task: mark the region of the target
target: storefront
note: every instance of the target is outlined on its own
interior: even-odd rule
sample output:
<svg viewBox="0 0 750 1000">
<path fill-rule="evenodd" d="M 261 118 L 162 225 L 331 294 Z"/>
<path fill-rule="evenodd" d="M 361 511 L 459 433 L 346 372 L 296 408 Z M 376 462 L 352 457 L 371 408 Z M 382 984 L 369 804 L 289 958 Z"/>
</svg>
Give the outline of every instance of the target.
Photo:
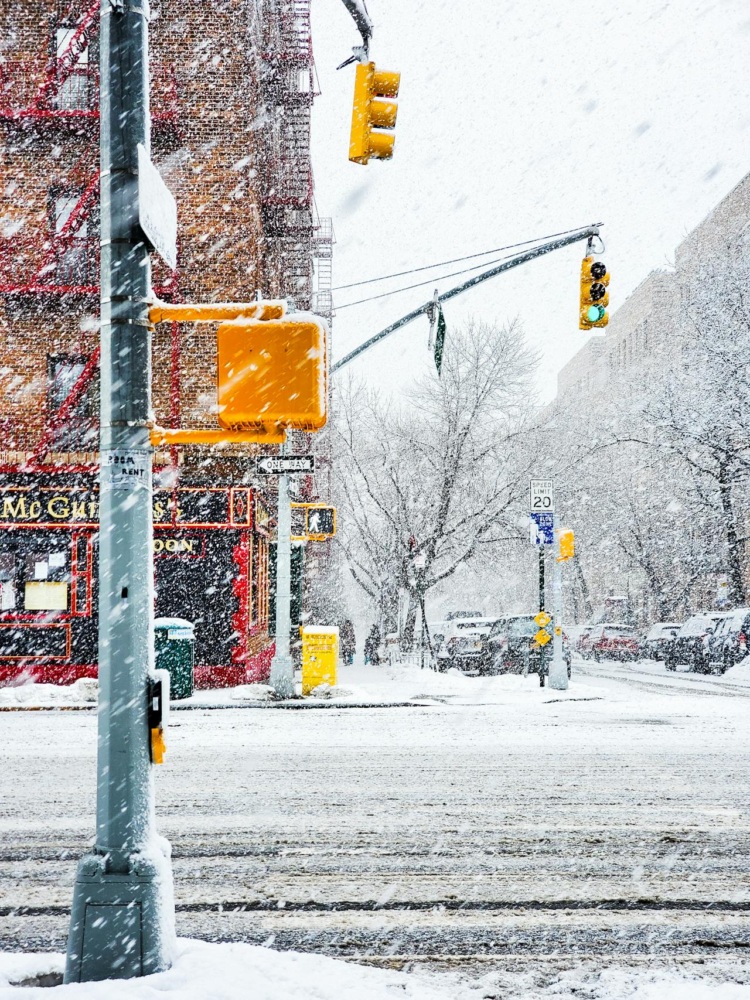
<svg viewBox="0 0 750 1000">
<path fill-rule="evenodd" d="M 186 618 L 196 625 L 196 685 L 201 687 L 233 685 L 267 679 L 273 648 L 268 636 L 269 590 L 268 554 L 269 540 L 269 513 L 254 489 L 194 486 L 153 493 L 154 539 L 155 615 Z M 97 616 L 98 488 L 92 476 L 88 486 L 80 481 L 35 477 L 21 483 L 16 475 L 11 483 L 0 483 L 0 684 L 18 683 L 27 678 L 54 683 L 69 683 L 81 676 L 97 676 Z"/>
</svg>

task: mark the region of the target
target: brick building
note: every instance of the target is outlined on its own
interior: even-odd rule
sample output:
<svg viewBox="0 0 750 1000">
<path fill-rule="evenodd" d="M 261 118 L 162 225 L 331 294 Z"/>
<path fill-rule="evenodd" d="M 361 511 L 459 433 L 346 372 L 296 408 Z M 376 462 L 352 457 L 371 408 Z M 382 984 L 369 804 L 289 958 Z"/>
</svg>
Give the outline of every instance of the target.
<svg viewBox="0 0 750 1000">
<path fill-rule="evenodd" d="M 0 0 L 0 390 L 4 400 L 0 428 L 0 681 L 28 675 L 60 680 L 95 674 L 98 420 L 98 182 L 99 72 L 98 27 L 100 0 Z M 153 256 L 155 294 L 167 301 L 247 300 L 256 296 L 291 298 L 299 308 L 311 308 L 316 254 L 323 280 L 330 275 L 331 229 L 315 218 L 309 145 L 313 74 L 308 0 L 162 0 L 152 5 L 150 28 L 152 155 L 178 204 L 178 265 L 174 272 Z M 196 623 L 198 683 L 238 683 L 265 675 L 273 649 L 269 635 L 269 555 L 274 498 L 254 477 L 248 449 L 174 449 L 155 454 L 155 562 L 157 615 L 185 617 Z M 161 426 L 214 426 L 215 340 L 211 327 L 162 324 L 155 329 L 152 364 L 154 417 Z M 317 304 L 325 313 L 331 295 L 324 286 L 317 289 Z"/>
</svg>

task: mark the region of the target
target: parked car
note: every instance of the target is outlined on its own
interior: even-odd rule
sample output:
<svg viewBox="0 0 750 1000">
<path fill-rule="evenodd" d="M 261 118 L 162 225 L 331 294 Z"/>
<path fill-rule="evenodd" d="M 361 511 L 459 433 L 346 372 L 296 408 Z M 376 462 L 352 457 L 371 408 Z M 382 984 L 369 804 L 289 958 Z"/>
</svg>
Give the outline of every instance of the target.
<svg viewBox="0 0 750 1000">
<path fill-rule="evenodd" d="M 714 673 L 723 673 L 746 656 L 748 652 L 748 645 L 750 638 L 750 608 L 744 607 L 730 612 L 717 622 L 714 633 L 708 637 L 707 643 L 708 649 L 708 671 Z"/>
<path fill-rule="evenodd" d="M 434 650 L 439 650 L 446 637 L 451 626 L 451 621 L 443 620 L 445 621 L 428 622 L 429 633 L 431 642 Z"/>
<path fill-rule="evenodd" d="M 657 622 L 650 627 L 643 642 L 642 652 L 644 657 L 656 660 L 665 660 L 675 635 L 682 623 L 668 622 Z"/>
<path fill-rule="evenodd" d="M 539 672 L 540 658 L 533 640 L 540 627 L 534 620 L 534 613 L 525 615 L 508 615 L 500 618 L 495 622 L 486 639 L 486 653 L 483 664 L 484 672 L 492 674 L 521 673 L 526 669 L 532 672 Z M 563 654 L 568 670 L 568 677 L 571 673 L 571 661 L 570 646 L 563 632 Z"/>
<path fill-rule="evenodd" d="M 456 668 L 463 671 L 482 672 L 486 656 L 486 638 L 496 619 L 491 617 L 477 617 L 475 618 L 457 618 L 449 622 L 445 637 L 437 652 L 438 669 L 442 671 L 452 668 Z"/>
<path fill-rule="evenodd" d="M 715 631 L 717 624 L 730 613 L 722 612 L 703 612 L 691 616 L 677 631 L 666 653 L 665 664 L 667 670 L 675 671 L 678 664 L 687 664 L 692 672 L 709 672 L 709 656 L 708 641 Z"/>
<path fill-rule="evenodd" d="M 602 659 L 631 660 L 637 660 L 639 653 L 639 640 L 636 630 L 631 626 L 619 623 L 599 623 L 587 635 L 584 645 L 583 652 L 584 657 L 598 661 Z"/>
<path fill-rule="evenodd" d="M 592 631 L 597 627 L 593 625 L 585 625 L 581 630 L 575 642 L 575 651 L 586 659 L 588 652 L 589 643 Z"/>
</svg>

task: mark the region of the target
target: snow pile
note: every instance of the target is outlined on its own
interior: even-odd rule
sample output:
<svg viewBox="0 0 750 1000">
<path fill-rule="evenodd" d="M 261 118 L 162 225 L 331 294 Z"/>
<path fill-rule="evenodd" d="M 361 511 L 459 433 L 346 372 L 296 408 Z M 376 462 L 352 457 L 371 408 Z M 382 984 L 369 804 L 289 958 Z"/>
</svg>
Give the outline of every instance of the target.
<svg viewBox="0 0 750 1000">
<path fill-rule="evenodd" d="M 316 955 L 274 951 L 241 943 L 216 944 L 180 938 L 176 962 L 169 971 L 140 979 L 37 988 L 13 986 L 63 972 L 64 955 L 0 953 L 0 1000 L 23 997 L 54 1000 L 55 995 L 70 1000 L 156 1000 L 173 997 L 177 1000 L 315 1000 L 477 1000 L 512 996 L 515 1000 L 537 1000 L 542 997 L 571 1000 L 584 996 L 591 1000 L 750 1000 L 750 985 L 720 981 L 722 977 L 735 978 L 723 962 L 702 966 L 700 979 L 689 971 L 669 971 L 639 967 L 597 968 L 590 963 L 577 963 L 570 969 L 545 968 L 543 961 L 521 971 L 503 968 L 503 959 L 498 959 L 499 970 L 487 972 L 478 978 L 420 970 L 408 973 L 380 970 Z"/>
<path fill-rule="evenodd" d="M 274 689 L 268 685 L 258 683 L 254 684 L 241 685 L 233 688 L 225 689 L 225 693 L 228 693 L 230 699 L 234 701 L 267 701 L 271 699 L 274 693 Z"/>
<path fill-rule="evenodd" d="M 388 704 L 393 702 L 426 701 L 433 700 L 455 704 L 487 704 L 536 703 L 559 698 L 564 699 L 600 696 L 600 692 L 580 683 L 574 674 L 567 691 L 555 691 L 540 687 L 538 676 L 532 673 L 527 678 L 519 674 L 509 674 L 490 677 L 468 676 L 455 669 L 440 673 L 408 664 L 396 664 L 375 667 L 356 665 L 339 668 L 338 679 L 345 682 L 348 697 L 339 696 L 339 687 L 333 689 L 332 701 L 345 704 L 348 700 L 364 703 Z"/>
<path fill-rule="evenodd" d="M 557 1000 L 700 1000 L 748 1000 L 750 993 L 747 974 L 739 970 L 737 964 L 719 960 L 699 966 L 699 976 L 693 970 L 697 967 L 675 968 L 617 965 L 603 967 L 593 960 L 576 962 L 569 968 L 551 967 L 542 960 L 531 963 L 521 970 L 513 968 L 510 959 L 511 968 L 491 971 L 472 982 L 472 992 L 458 993 L 456 997 L 478 1000 L 482 998 L 524 1000 L 537 1000 L 548 997 Z"/>
<path fill-rule="evenodd" d="M 98 681 L 94 678 L 80 678 L 70 685 L 60 685 L 29 682 L 23 685 L 0 688 L 0 707 L 21 707 L 32 708 L 37 707 L 78 706 L 95 704 L 98 697 Z"/>
<path fill-rule="evenodd" d="M 750 656 L 746 656 L 734 666 L 728 669 L 724 675 L 728 680 L 745 684 L 750 684 Z"/>
<path fill-rule="evenodd" d="M 446 992 L 435 983 L 420 976 L 372 969 L 316 955 L 274 951 L 241 943 L 215 944 L 180 938 L 176 963 L 166 972 L 141 979 L 70 985 L 48 988 L 8 988 L 9 981 L 20 982 L 42 972 L 63 971 L 64 955 L 0 955 L 0 988 L 0 1000 L 12 997 L 49 1000 L 59 994 L 67 1000 L 153 1000 L 171 996 L 178 1000 L 286 1000 L 341 1000 L 346 997 L 361 1000 L 456 1000 L 455 991 Z"/>
</svg>

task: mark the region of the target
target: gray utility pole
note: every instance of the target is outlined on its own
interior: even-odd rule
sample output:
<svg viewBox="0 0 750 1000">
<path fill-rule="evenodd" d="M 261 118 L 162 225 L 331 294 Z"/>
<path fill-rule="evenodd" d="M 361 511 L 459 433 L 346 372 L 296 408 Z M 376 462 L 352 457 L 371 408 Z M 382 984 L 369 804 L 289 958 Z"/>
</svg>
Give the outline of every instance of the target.
<svg viewBox="0 0 750 1000">
<path fill-rule="evenodd" d="M 553 567 L 553 581 L 552 585 L 553 597 L 553 656 L 549 671 L 549 687 L 558 690 L 566 690 L 568 686 L 567 666 L 563 656 L 562 633 L 562 563 L 560 559 L 560 543 L 557 517 L 555 515 L 555 543 L 553 547 L 553 553 L 555 560 Z"/>
<path fill-rule="evenodd" d="M 275 651 L 271 664 L 270 684 L 278 698 L 291 698 L 294 694 L 294 668 L 290 653 L 291 611 L 291 503 L 289 487 L 289 475 L 284 473 L 279 476 L 278 487 L 277 541 L 276 562 L 276 596 Z M 280 454 L 286 454 L 289 446 L 284 444 L 280 449 Z"/>
<path fill-rule="evenodd" d="M 99 576 L 99 693 L 96 844 L 92 852 L 80 861 L 75 884 L 65 977 L 66 982 L 136 977 L 164 970 L 171 964 L 174 934 L 171 866 L 155 833 L 149 720 L 150 682 L 153 669 L 152 453 L 149 438 L 151 336 L 148 320 L 148 299 L 151 291 L 149 253 L 139 226 L 138 143 L 150 151 L 147 0 L 103 0 L 101 10 L 101 501 Z"/>
</svg>

